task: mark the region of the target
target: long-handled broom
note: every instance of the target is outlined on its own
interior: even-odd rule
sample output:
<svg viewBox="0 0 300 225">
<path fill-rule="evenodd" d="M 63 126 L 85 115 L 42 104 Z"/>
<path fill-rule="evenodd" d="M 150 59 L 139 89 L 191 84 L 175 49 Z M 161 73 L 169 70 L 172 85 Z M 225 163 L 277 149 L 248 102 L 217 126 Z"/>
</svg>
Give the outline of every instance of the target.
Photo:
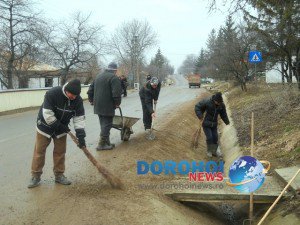
<svg viewBox="0 0 300 225">
<path fill-rule="evenodd" d="M 154 119 L 153 117 L 152 125 L 150 131 L 150 133 L 147 138 L 149 140 L 154 140 L 156 136 L 155 135 L 153 131 L 154 129 Z M 154 103 L 154 111 L 156 114 L 156 103 Z"/>
<path fill-rule="evenodd" d="M 200 120 L 199 126 L 197 130 L 194 132 L 192 141 L 191 148 L 195 149 L 194 150 L 198 147 L 199 143 L 199 138 L 201 134 L 202 120 Z"/>
<path fill-rule="evenodd" d="M 112 174 L 104 167 L 100 164 L 88 150 L 86 147 L 82 147 L 81 149 L 87 157 L 98 170 L 111 185 L 113 188 L 122 189 L 124 188 L 122 183 L 120 179 L 116 177 Z M 78 141 L 76 137 L 72 132 L 68 132 L 68 133 L 76 145 L 78 145 Z"/>
</svg>

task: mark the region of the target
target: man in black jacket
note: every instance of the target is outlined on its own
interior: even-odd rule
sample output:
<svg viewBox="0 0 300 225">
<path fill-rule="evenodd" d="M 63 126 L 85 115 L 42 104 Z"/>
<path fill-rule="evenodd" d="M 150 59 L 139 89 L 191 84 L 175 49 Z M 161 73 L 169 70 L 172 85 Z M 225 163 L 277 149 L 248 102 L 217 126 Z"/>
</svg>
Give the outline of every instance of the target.
<svg viewBox="0 0 300 225">
<path fill-rule="evenodd" d="M 113 118 L 115 114 L 115 109 L 118 108 L 121 103 L 121 92 L 122 94 L 121 84 L 119 79 L 116 75 L 117 71 L 117 63 L 111 62 L 105 72 L 97 76 L 94 82 L 90 86 L 88 92 L 88 96 L 90 103 L 94 105 L 94 113 L 98 115 L 100 123 L 101 128 L 100 139 L 96 150 L 111 150 L 116 146 L 110 142 L 110 131 L 112 127 Z"/>
<path fill-rule="evenodd" d="M 199 120 L 203 120 L 202 125 L 204 132 L 206 136 L 207 148 L 207 156 L 210 157 L 215 156 L 222 157 L 221 152 L 217 152 L 218 146 L 218 133 L 217 129 L 218 121 L 218 114 L 226 125 L 230 124 L 229 123 L 229 120 L 226 112 L 226 108 L 224 102 L 223 104 L 223 100 L 221 92 L 218 92 L 210 98 L 202 100 L 197 104 L 195 106 L 195 112 Z M 205 117 L 204 116 L 205 111 L 206 112 Z"/>
<path fill-rule="evenodd" d="M 152 119 L 156 116 L 155 112 L 153 108 L 153 103 L 156 104 L 159 96 L 161 86 L 161 82 L 159 81 L 157 77 L 152 77 L 151 80 L 147 81 L 144 86 L 140 89 L 139 94 L 141 101 L 143 113 L 143 121 L 146 133 L 146 137 L 148 137 L 149 136 L 152 124 Z"/>
<path fill-rule="evenodd" d="M 80 81 L 77 78 L 62 86 L 54 87 L 45 93 L 44 101 L 39 111 L 37 119 L 37 129 L 36 140 L 32 164 L 32 178 L 27 188 L 32 188 L 39 185 L 43 167 L 45 163 L 45 158 L 46 150 L 52 139 L 54 143 L 53 158 L 54 164 L 53 171 L 55 175 L 55 182 L 65 185 L 69 185 L 72 183 L 64 176 L 65 166 L 66 140 L 67 134 L 70 130 L 68 125 L 72 117 L 80 148 L 85 147 L 85 115 L 82 98 L 80 97 L 81 87 Z"/>
<path fill-rule="evenodd" d="M 127 97 L 127 85 L 128 87 L 127 78 L 123 75 L 121 75 L 119 79 L 120 79 L 121 83 L 122 93 L 124 97 Z"/>
</svg>

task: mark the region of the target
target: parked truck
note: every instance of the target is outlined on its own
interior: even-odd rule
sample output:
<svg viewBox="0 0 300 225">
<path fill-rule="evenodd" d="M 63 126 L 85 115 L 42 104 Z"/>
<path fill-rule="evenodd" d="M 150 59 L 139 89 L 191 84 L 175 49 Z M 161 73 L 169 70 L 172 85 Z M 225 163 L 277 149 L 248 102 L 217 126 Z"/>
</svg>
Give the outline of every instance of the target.
<svg viewBox="0 0 300 225">
<path fill-rule="evenodd" d="M 201 83 L 201 75 L 199 74 L 191 74 L 187 76 L 189 87 L 190 88 L 193 86 L 199 87 L 200 89 Z"/>
</svg>

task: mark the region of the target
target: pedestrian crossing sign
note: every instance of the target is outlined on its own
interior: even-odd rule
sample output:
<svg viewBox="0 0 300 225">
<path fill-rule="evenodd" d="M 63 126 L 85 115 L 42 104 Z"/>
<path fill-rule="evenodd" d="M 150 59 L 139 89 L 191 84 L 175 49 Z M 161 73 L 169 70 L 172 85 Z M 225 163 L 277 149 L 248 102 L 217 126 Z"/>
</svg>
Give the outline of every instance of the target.
<svg viewBox="0 0 300 225">
<path fill-rule="evenodd" d="M 258 63 L 262 62 L 262 55 L 260 51 L 250 51 L 249 53 L 249 57 L 248 61 L 251 63 Z"/>
</svg>

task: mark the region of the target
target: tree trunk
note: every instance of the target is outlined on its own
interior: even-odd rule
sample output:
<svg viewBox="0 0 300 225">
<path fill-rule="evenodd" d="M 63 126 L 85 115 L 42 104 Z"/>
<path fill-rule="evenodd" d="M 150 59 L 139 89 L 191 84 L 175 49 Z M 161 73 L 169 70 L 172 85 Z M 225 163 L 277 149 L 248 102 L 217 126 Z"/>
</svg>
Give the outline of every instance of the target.
<svg viewBox="0 0 300 225">
<path fill-rule="evenodd" d="M 64 68 L 63 70 L 62 68 L 61 75 L 61 80 L 60 78 L 61 82 L 62 87 L 67 81 L 67 77 L 69 70 L 69 68 Z"/>
<path fill-rule="evenodd" d="M 13 89 L 13 65 L 15 58 L 14 43 L 13 26 L 13 12 L 12 10 L 13 6 L 11 5 L 9 9 L 10 14 L 9 23 L 9 27 L 10 35 L 9 39 L 10 49 L 10 57 L 7 65 L 7 69 L 8 89 Z"/>
</svg>

